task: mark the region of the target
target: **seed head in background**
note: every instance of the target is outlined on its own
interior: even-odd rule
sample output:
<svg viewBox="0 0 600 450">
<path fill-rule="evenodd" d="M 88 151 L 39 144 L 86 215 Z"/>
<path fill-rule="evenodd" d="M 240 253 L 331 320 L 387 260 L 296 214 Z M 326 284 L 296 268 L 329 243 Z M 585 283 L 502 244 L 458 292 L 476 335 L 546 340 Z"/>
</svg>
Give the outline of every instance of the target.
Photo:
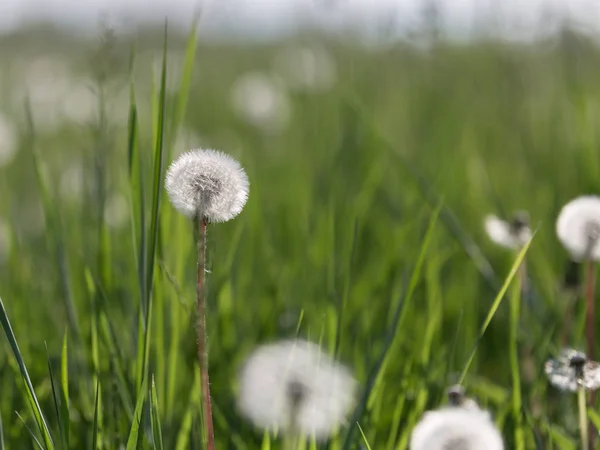
<svg viewBox="0 0 600 450">
<path fill-rule="evenodd" d="M 559 214 L 556 225 L 556 231 L 559 239 L 572 258 L 577 261 L 586 260 L 594 260 L 596 261 L 600 259 L 600 245 L 597 244 L 600 237 L 600 197 L 596 196 L 581 196 L 568 203 L 564 206 Z"/>
<path fill-rule="evenodd" d="M 426 412 L 415 427 L 411 435 L 410 450 L 447 450 L 451 449 L 470 450 L 503 450 L 504 446 L 501 434 L 494 424 L 488 411 L 483 410 L 471 403 L 468 408 L 454 405 Z"/>
<path fill-rule="evenodd" d="M 502 247 L 510 249 L 519 249 L 525 245 L 532 237 L 530 226 L 529 212 L 525 211 L 519 211 L 514 214 L 512 219 L 508 221 L 503 220 L 494 215 L 487 215 L 484 221 L 485 229 L 488 236 L 493 242 Z"/>
<path fill-rule="evenodd" d="M 206 308 L 205 279 L 207 226 L 209 222 L 223 222 L 233 219 L 241 212 L 247 200 L 249 191 L 249 182 L 246 174 L 240 163 L 230 156 L 215 150 L 196 149 L 182 154 L 171 164 L 167 172 L 165 186 L 171 203 L 181 214 L 193 220 L 197 254 L 197 283 L 196 288 L 197 298 L 196 309 L 198 348 L 198 356 L 202 393 L 206 446 L 208 450 L 215 450 L 208 364 L 208 352 L 206 326 Z"/>
<path fill-rule="evenodd" d="M 355 380 L 348 369 L 332 360 L 315 344 L 302 340 L 287 340 L 280 342 L 261 346 L 248 358 L 239 376 L 240 389 L 238 399 L 238 406 L 242 414 L 261 429 L 281 431 L 285 435 L 301 435 L 322 440 L 334 433 L 339 426 L 343 424 L 354 403 L 357 385 Z"/>
<path fill-rule="evenodd" d="M 596 362 L 588 360 L 587 356 L 582 352 L 571 349 L 563 349 L 557 358 L 548 360 L 545 364 L 544 369 L 550 383 L 557 388 L 561 390 L 575 393 L 582 387 L 586 390 L 597 390 L 600 386 L 600 364 Z"/>
<path fill-rule="evenodd" d="M 181 214 L 192 219 L 198 216 L 207 218 L 211 222 L 226 222 L 237 216 L 242 210 L 247 200 L 249 192 L 249 183 L 248 178 L 244 170 L 237 160 L 227 154 L 211 149 L 204 150 L 196 149 L 182 154 L 172 163 L 167 172 L 165 186 L 170 200 L 173 205 Z"/>
</svg>

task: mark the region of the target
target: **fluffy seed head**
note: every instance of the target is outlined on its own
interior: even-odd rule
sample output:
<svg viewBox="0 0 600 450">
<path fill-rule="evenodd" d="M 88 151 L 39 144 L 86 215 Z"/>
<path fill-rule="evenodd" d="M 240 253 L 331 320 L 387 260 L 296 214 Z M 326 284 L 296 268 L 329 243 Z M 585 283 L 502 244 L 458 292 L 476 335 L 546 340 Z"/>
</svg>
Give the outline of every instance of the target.
<svg viewBox="0 0 600 450">
<path fill-rule="evenodd" d="M 277 429 L 283 433 L 292 431 L 321 440 L 325 438 L 335 431 L 338 426 L 342 424 L 354 402 L 356 383 L 347 368 L 333 361 L 315 344 L 301 340 L 290 340 L 267 345 L 258 348 L 247 360 L 240 374 L 240 387 L 238 405 L 241 413 L 261 429 Z"/>
<path fill-rule="evenodd" d="M 204 217 L 213 222 L 225 222 L 237 216 L 242 210 L 247 200 L 249 191 L 249 182 L 246 174 L 239 162 L 227 154 L 211 149 L 195 149 L 182 154 L 171 164 L 167 172 L 165 186 L 171 202 L 178 211 L 187 217 L 193 218 L 197 215 Z"/>
<path fill-rule="evenodd" d="M 487 215 L 484 222 L 486 232 L 492 241 L 502 247 L 513 249 L 518 249 L 528 242 L 532 234 L 529 225 L 529 217 L 527 212 L 523 211 L 518 211 L 510 222 L 502 220 L 494 215 Z"/>
<path fill-rule="evenodd" d="M 469 409 L 449 407 L 426 412 L 414 429 L 411 436 L 410 450 L 504 450 L 504 445 L 501 435 L 493 423 L 488 412 L 480 409 Z"/>
<path fill-rule="evenodd" d="M 563 349 L 556 359 L 551 359 L 546 362 L 544 367 L 546 375 L 551 384 L 560 390 L 572 392 L 577 392 L 580 386 L 587 390 L 595 390 L 600 388 L 600 364 L 596 362 L 588 360 L 584 353 L 571 349 Z"/>
<path fill-rule="evenodd" d="M 559 239 L 563 245 L 571 255 L 573 259 L 580 261 L 584 259 L 600 260 L 600 224 L 600 197 L 596 196 L 582 196 L 573 200 L 564 206 L 559 214 L 556 226 L 556 231 Z"/>
</svg>

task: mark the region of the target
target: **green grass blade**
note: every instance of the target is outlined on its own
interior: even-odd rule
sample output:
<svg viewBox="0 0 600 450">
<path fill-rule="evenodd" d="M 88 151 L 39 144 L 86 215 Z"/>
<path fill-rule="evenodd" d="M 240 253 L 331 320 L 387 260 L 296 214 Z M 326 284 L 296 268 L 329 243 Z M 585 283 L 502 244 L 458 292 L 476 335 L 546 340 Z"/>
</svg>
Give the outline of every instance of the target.
<svg viewBox="0 0 600 450">
<path fill-rule="evenodd" d="M 150 404 L 151 418 L 152 436 L 153 434 L 154 448 L 157 450 L 163 450 L 164 447 L 163 444 L 161 426 L 159 411 L 158 402 L 154 378 L 152 378 L 151 391 L 151 400 Z"/>
<path fill-rule="evenodd" d="M 92 450 L 98 450 L 98 444 L 100 440 L 99 431 L 100 409 L 100 383 L 97 379 L 96 388 L 95 400 L 92 433 Z"/>
<path fill-rule="evenodd" d="M 473 348 L 462 372 L 458 383 L 462 384 L 468 371 L 480 342 L 485 332 L 497 310 L 521 264 L 531 244 L 536 232 L 534 232 L 530 240 L 526 243 L 518 254 L 504 283 L 497 295 L 480 330 L 480 331 Z"/>
<path fill-rule="evenodd" d="M 360 432 L 364 443 L 367 449 L 367 450 L 371 450 L 371 448 L 365 435 L 361 427 L 360 428 L 360 424 L 356 423 L 358 424 L 356 424 Z"/>
<path fill-rule="evenodd" d="M 70 436 L 70 432 L 69 389 L 68 358 L 68 335 L 67 330 L 65 330 L 61 356 L 61 410 L 63 419 L 62 426 L 62 434 L 64 437 L 65 444 L 67 449 L 69 448 Z"/>
<path fill-rule="evenodd" d="M 175 450 L 186 450 L 189 448 L 190 436 L 190 432 L 192 427 L 194 411 L 201 408 L 193 399 L 197 399 L 200 394 L 200 381 L 198 371 L 196 371 L 194 378 L 194 383 L 191 390 L 188 403 L 177 435 Z"/>
<path fill-rule="evenodd" d="M 2 415 L 0 410 L 0 450 L 5 450 L 4 439 L 3 425 L 2 420 Z"/>
<path fill-rule="evenodd" d="M 27 395 L 27 399 L 31 407 L 39 430 L 42 436 L 46 450 L 54 449 L 54 444 L 48 426 L 44 417 L 27 370 L 18 346 L 16 338 L 13 331 L 1 298 L 0 299 L 0 323 L 5 333 L 14 356 L 17 361 L 26 389 Z"/>
<path fill-rule="evenodd" d="M 35 434 L 27 424 L 21 415 L 17 412 L 16 414 L 23 424 L 28 432 L 33 441 L 40 449 L 44 450 L 44 448 L 35 435 Z"/>
<path fill-rule="evenodd" d="M 137 447 L 139 434 L 143 411 L 144 406 L 146 397 L 146 379 L 144 379 L 136 404 L 133 421 L 132 422 L 126 446 L 126 450 L 135 450 Z"/>
<path fill-rule="evenodd" d="M 63 422 L 65 419 L 62 414 L 61 402 L 59 401 L 58 390 L 56 387 L 55 379 L 48 350 L 47 343 L 45 344 L 47 359 L 48 370 L 50 379 L 53 401 L 55 407 L 55 411 L 58 419 L 61 441 L 63 448 L 67 449 L 66 438 L 64 434 L 64 429 Z"/>
<path fill-rule="evenodd" d="M 514 440 L 515 450 L 524 450 L 525 442 L 525 435 L 523 425 L 522 403 L 520 374 L 519 357 L 518 335 L 520 320 L 520 314 L 521 292 L 522 285 L 520 276 L 517 276 L 513 283 L 509 301 L 510 316 L 509 331 L 509 342 L 510 368 L 512 383 L 512 413 L 515 421 Z M 523 260 L 522 264 L 526 264 Z"/>
</svg>

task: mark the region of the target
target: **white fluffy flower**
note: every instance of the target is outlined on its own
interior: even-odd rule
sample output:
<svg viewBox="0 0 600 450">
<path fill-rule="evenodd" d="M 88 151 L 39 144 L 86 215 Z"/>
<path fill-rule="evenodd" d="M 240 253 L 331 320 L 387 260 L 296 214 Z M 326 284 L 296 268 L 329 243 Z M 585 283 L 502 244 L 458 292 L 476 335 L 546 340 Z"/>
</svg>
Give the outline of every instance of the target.
<svg viewBox="0 0 600 450">
<path fill-rule="evenodd" d="M 501 434 L 493 423 L 488 412 L 480 409 L 469 409 L 449 407 L 426 412 L 414 429 L 411 436 L 410 450 L 503 450 L 504 446 Z"/>
<path fill-rule="evenodd" d="M 486 232 L 492 241 L 502 247 L 513 249 L 517 249 L 525 245 L 531 238 L 532 234 L 528 223 L 528 219 L 525 213 L 522 212 L 515 215 L 511 222 L 503 220 L 494 215 L 487 215 L 484 222 Z"/>
<path fill-rule="evenodd" d="M 573 200 L 564 206 L 559 214 L 556 226 L 556 231 L 559 239 L 563 245 L 575 260 L 589 259 L 596 260 L 600 260 L 600 246 L 598 242 L 600 238 L 600 197 L 596 196 L 582 196 Z"/>
<path fill-rule="evenodd" d="M 577 392 L 580 386 L 588 390 L 597 390 L 600 386 L 600 364 L 596 362 L 588 360 L 585 354 L 572 349 L 563 349 L 560 354 L 556 359 L 551 359 L 546 362 L 544 367 L 546 375 L 551 384 L 557 388 L 564 391 Z"/>
<path fill-rule="evenodd" d="M 356 382 L 347 368 L 333 361 L 315 344 L 301 340 L 290 340 L 263 346 L 254 352 L 247 361 L 240 375 L 240 391 L 238 401 L 240 411 L 257 426 L 263 429 L 276 429 L 285 433 L 291 431 L 322 440 L 334 432 L 343 423 L 353 404 L 356 387 Z"/>
<path fill-rule="evenodd" d="M 178 211 L 189 218 L 194 218 L 197 214 L 214 222 L 225 222 L 237 216 L 242 210 L 247 200 L 249 191 L 249 182 L 246 174 L 239 162 L 227 154 L 211 149 L 206 150 L 196 149 L 182 154 L 172 163 L 167 172 L 165 186 L 171 202 Z"/>
<path fill-rule="evenodd" d="M 281 52 L 276 55 L 274 62 L 275 70 L 282 75 L 290 89 L 312 91 L 324 91 L 330 89 L 336 81 L 336 68 L 334 60 L 324 48 L 318 47 L 309 47 L 302 46 L 296 47 L 284 48 Z"/>
</svg>

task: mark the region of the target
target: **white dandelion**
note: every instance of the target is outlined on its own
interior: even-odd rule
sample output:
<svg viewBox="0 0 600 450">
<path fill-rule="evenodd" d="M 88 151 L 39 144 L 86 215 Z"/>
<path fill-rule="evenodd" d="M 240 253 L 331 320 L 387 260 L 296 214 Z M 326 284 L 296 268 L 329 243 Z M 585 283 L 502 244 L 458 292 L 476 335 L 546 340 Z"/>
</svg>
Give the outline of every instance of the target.
<svg viewBox="0 0 600 450">
<path fill-rule="evenodd" d="M 600 386 L 600 364 L 596 362 L 588 360 L 585 353 L 570 349 L 563 349 L 556 359 L 551 359 L 546 362 L 544 367 L 546 375 L 551 384 L 560 390 L 572 392 L 577 392 L 581 386 L 587 390 L 597 390 Z"/>
<path fill-rule="evenodd" d="M 197 313 L 196 328 L 198 348 L 198 356 L 204 415 L 204 431 L 207 438 L 207 448 L 214 449 L 214 431 L 213 427 L 208 362 L 208 352 L 206 326 L 206 307 L 205 280 L 207 226 L 209 222 L 224 222 L 232 219 L 241 212 L 248 198 L 249 188 L 248 177 L 239 162 L 230 156 L 219 151 L 198 149 L 189 151 L 181 155 L 170 165 L 166 176 L 165 187 L 170 200 L 174 207 L 186 217 L 193 219 L 197 254 L 197 263 L 195 268 L 197 273 L 196 291 L 197 295 Z"/>
<path fill-rule="evenodd" d="M 456 407 L 471 410 L 478 410 L 479 406 L 476 401 L 466 396 L 466 392 L 464 387 L 460 385 L 454 385 L 449 388 L 446 393 L 447 395 L 449 406 Z"/>
<path fill-rule="evenodd" d="M 240 389 L 238 403 L 241 413 L 261 429 L 277 430 L 289 435 L 300 434 L 322 440 L 334 433 L 339 426 L 343 424 L 354 402 L 357 384 L 348 369 L 332 360 L 315 344 L 302 340 L 289 340 L 262 346 L 255 351 L 246 362 L 240 374 Z"/>
<path fill-rule="evenodd" d="M 410 450 L 503 450 L 504 446 L 501 434 L 492 421 L 489 413 L 478 408 L 470 409 L 451 407 L 447 407 L 436 410 L 426 412 L 414 429 L 411 435 Z"/>
<path fill-rule="evenodd" d="M 172 163 L 168 170 L 166 180 L 166 189 L 171 202 L 180 213 L 190 218 L 198 216 L 204 217 L 213 222 L 225 222 L 237 216 L 242 210 L 247 200 L 249 191 L 249 182 L 246 174 L 239 162 L 227 154 L 214 150 L 203 150 L 197 149 L 185 153 Z"/>
<path fill-rule="evenodd" d="M 492 241 L 500 246 L 511 249 L 517 249 L 522 247 L 530 240 L 532 235 L 529 223 L 529 217 L 526 211 L 521 211 L 516 213 L 510 222 L 501 219 L 494 215 L 488 215 L 485 219 L 485 229 L 489 237 Z"/>
<path fill-rule="evenodd" d="M 600 260 L 600 245 L 597 245 L 600 238 L 600 197 L 591 195 L 578 197 L 567 204 L 563 207 L 558 217 L 556 225 L 556 231 L 559 239 L 574 260 L 579 261 L 587 259 L 590 260 Z"/>
<path fill-rule="evenodd" d="M 586 402 L 586 391 L 592 391 L 597 390 L 600 386 L 600 364 L 594 361 L 590 361 L 584 353 L 571 349 L 563 349 L 557 359 L 551 359 L 546 362 L 544 368 L 547 376 L 551 384 L 561 390 L 579 394 L 578 395 L 579 425 L 582 449 L 588 450 L 590 442 L 588 438 L 588 426 Z"/>
</svg>

